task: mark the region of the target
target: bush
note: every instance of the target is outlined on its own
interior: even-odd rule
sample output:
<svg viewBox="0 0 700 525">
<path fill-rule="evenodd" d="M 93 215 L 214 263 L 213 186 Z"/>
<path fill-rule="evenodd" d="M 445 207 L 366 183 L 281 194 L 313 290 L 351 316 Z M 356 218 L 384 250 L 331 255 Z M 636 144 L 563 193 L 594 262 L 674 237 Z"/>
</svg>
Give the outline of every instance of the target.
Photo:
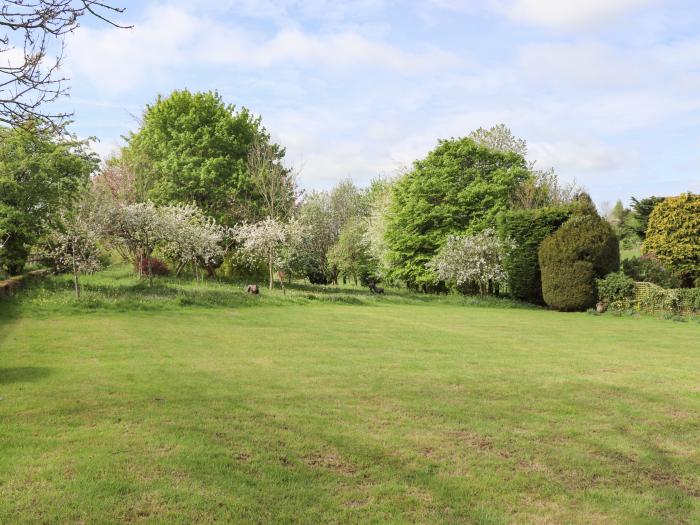
<svg viewBox="0 0 700 525">
<path fill-rule="evenodd" d="M 544 238 L 562 225 L 570 216 L 572 212 L 571 206 L 564 206 L 536 209 L 514 210 L 503 213 L 499 218 L 499 233 L 502 238 L 508 238 L 515 242 L 515 247 L 506 257 L 504 266 L 508 274 L 508 287 L 511 294 L 514 298 L 538 304 L 544 304 L 542 292 L 541 274 L 538 258 L 538 249 Z"/>
<path fill-rule="evenodd" d="M 577 212 L 555 232 L 544 239 L 539 248 L 539 261 L 541 269 L 543 297 L 547 305 L 555 309 L 565 311 L 584 311 L 596 303 L 597 296 L 595 279 L 603 277 L 609 273 L 619 270 L 620 258 L 618 240 L 610 225 L 593 212 Z"/>
<path fill-rule="evenodd" d="M 166 276 L 170 274 L 170 270 L 164 261 L 154 257 L 150 257 L 151 267 L 151 274 L 154 276 Z M 148 275 L 148 260 L 145 258 L 140 258 L 134 261 L 134 271 L 143 275 Z M 141 267 L 139 269 L 139 263 Z"/>
<path fill-rule="evenodd" d="M 678 290 L 679 300 L 682 306 L 688 309 L 693 313 L 700 313 L 700 288 L 693 288 L 691 289 L 684 289 Z"/>
<path fill-rule="evenodd" d="M 622 261 L 622 269 L 625 275 L 638 282 L 649 282 L 667 288 L 679 288 L 682 283 L 681 277 L 671 271 L 653 255 L 648 254 L 640 257 L 635 257 Z"/>
<path fill-rule="evenodd" d="M 598 297 L 600 301 L 610 305 L 624 306 L 626 307 L 630 305 L 634 298 L 635 290 L 635 281 L 621 272 L 615 272 L 607 275 L 605 278 L 597 280 Z"/>
<path fill-rule="evenodd" d="M 683 275 L 687 286 L 691 286 L 694 279 L 700 277 L 700 195 L 687 193 L 676 197 L 669 197 L 655 207 L 651 213 L 649 220 L 646 238 L 643 247 L 644 253 L 653 253 L 662 262 L 666 264 Z"/>
</svg>

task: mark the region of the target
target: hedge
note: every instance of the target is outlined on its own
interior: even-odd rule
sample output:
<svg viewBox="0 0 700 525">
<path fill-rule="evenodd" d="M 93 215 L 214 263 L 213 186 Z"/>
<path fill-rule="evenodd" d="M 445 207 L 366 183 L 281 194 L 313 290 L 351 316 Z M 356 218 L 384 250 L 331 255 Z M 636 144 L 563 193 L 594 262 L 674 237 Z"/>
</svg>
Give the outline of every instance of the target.
<svg viewBox="0 0 700 525">
<path fill-rule="evenodd" d="M 572 215 L 572 206 L 562 206 L 536 209 L 518 210 L 511 210 L 500 215 L 498 226 L 499 234 L 504 238 L 509 238 L 515 242 L 516 246 L 509 254 L 505 262 L 505 268 L 508 274 L 508 287 L 511 295 L 515 298 L 540 305 L 544 303 L 542 292 L 541 273 L 538 258 L 539 247 L 544 238 L 562 225 Z"/>
</svg>

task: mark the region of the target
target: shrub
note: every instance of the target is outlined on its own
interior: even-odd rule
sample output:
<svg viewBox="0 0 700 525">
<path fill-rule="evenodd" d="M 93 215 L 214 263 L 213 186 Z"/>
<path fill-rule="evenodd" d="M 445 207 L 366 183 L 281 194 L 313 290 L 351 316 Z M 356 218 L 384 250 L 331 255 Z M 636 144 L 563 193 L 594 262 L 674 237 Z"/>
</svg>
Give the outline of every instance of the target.
<svg viewBox="0 0 700 525">
<path fill-rule="evenodd" d="M 635 281 L 621 272 L 614 272 L 607 275 L 605 278 L 597 280 L 598 297 L 600 301 L 615 307 L 629 307 L 634 298 L 635 290 Z"/>
<path fill-rule="evenodd" d="M 678 293 L 681 305 L 688 309 L 694 313 L 700 313 L 700 288 L 693 288 L 691 289 L 684 289 L 678 290 Z"/>
<path fill-rule="evenodd" d="M 700 195 L 686 193 L 676 197 L 669 197 L 655 207 L 651 213 L 648 224 L 647 235 L 643 247 L 644 253 L 654 253 L 660 261 L 667 264 L 682 274 L 690 286 L 695 278 L 700 277 Z"/>
<path fill-rule="evenodd" d="M 671 271 L 653 255 L 649 254 L 639 257 L 635 257 L 622 261 L 622 269 L 625 275 L 638 282 L 649 282 L 667 288 L 677 288 L 681 286 L 682 281 L 679 275 Z"/>
<path fill-rule="evenodd" d="M 511 295 L 518 299 L 543 305 L 541 274 L 538 258 L 538 249 L 543 239 L 562 225 L 570 216 L 572 212 L 571 206 L 535 209 L 514 210 L 503 213 L 499 218 L 499 232 L 502 238 L 509 238 L 515 242 L 515 247 L 506 257 L 504 266 L 508 275 L 508 285 Z"/>
<path fill-rule="evenodd" d="M 170 274 L 170 270 L 164 261 L 154 257 L 150 257 L 151 267 L 151 271 L 152 275 L 166 276 Z M 134 271 L 143 275 L 148 275 L 148 261 L 145 257 L 134 260 Z"/>
<path fill-rule="evenodd" d="M 595 279 L 603 277 L 609 273 L 619 270 L 619 242 L 610 225 L 593 212 L 584 212 L 578 211 L 555 232 L 544 239 L 539 248 L 539 261 L 541 269 L 543 297 L 547 305 L 555 309 L 565 311 L 584 311 L 595 304 L 597 299 Z"/>
</svg>

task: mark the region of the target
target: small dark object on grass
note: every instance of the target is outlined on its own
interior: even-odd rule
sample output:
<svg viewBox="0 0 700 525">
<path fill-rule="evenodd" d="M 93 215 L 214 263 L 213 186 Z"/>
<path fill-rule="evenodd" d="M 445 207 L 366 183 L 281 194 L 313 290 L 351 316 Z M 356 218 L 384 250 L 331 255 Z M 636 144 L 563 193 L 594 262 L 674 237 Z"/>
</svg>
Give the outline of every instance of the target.
<svg viewBox="0 0 700 525">
<path fill-rule="evenodd" d="M 368 285 L 369 288 L 371 293 L 378 294 L 384 294 L 384 288 L 382 287 L 377 286 L 374 282 L 370 282 Z"/>
<path fill-rule="evenodd" d="M 259 288 L 257 284 L 250 284 L 246 286 L 246 291 L 247 293 L 256 295 L 259 294 Z"/>
<path fill-rule="evenodd" d="M 603 302 L 598 302 L 596 305 L 596 312 L 600 314 L 605 313 L 605 312 L 607 309 L 607 304 Z"/>
</svg>

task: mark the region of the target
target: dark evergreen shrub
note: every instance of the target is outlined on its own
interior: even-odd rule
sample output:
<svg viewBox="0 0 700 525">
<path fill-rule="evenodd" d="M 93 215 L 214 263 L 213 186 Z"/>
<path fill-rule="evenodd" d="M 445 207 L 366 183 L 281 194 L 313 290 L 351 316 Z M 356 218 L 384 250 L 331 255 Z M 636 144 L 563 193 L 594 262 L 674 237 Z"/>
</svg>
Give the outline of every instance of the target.
<svg viewBox="0 0 700 525">
<path fill-rule="evenodd" d="M 555 309 L 565 311 L 584 311 L 596 304 L 597 297 L 595 279 L 603 277 L 611 272 L 618 271 L 620 263 L 619 242 L 609 223 L 594 213 L 578 211 L 556 231 L 544 239 L 539 248 L 539 262 L 541 270 L 543 298 L 547 305 Z"/>
<path fill-rule="evenodd" d="M 679 275 L 670 270 L 653 255 L 649 254 L 639 257 L 635 257 L 622 261 L 622 271 L 629 277 L 638 282 L 650 282 L 666 288 L 679 288 L 682 284 L 682 280 Z"/>
<path fill-rule="evenodd" d="M 544 238 L 562 225 L 570 216 L 572 212 L 572 206 L 562 206 L 536 209 L 516 210 L 507 211 L 499 217 L 499 233 L 504 238 L 510 238 L 515 242 L 516 246 L 509 254 L 505 262 L 505 267 L 508 273 L 508 287 L 511 295 L 518 299 L 538 304 L 544 304 L 542 293 L 541 275 L 538 257 L 538 249 Z"/>
</svg>

